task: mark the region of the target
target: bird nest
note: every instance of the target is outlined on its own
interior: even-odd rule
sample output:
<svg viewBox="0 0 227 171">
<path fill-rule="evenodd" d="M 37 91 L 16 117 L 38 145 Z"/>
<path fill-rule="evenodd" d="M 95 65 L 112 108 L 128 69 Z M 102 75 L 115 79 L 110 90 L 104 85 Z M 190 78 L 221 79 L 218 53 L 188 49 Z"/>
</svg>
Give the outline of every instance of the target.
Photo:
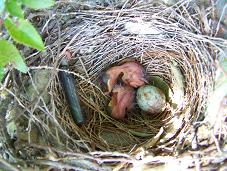
<svg viewBox="0 0 227 171">
<path fill-rule="evenodd" d="M 102 7 L 98 10 L 83 10 L 75 11 L 73 2 L 68 4 L 59 2 L 51 13 L 38 13 L 30 18 L 38 28 L 46 45 L 46 52 L 32 52 L 28 50 L 26 53 L 31 54 L 25 59 L 30 69 L 28 75 L 23 75 L 10 84 L 18 84 L 22 86 L 15 86 L 11 93 L 15 95 L 21 112 L 18 121 L 19 125 L 26 120 L 24 127 L 30 130 L 35 126 L 38 135 L 45 139 L 33 143 L 35 138 L 28 138 L 21 143 L 29 144 L 34 148 L 43 149 L 47 146 L 79 153 L 79 154 L 97 151 L 103 152 L 102 156 L 105 161 L 105 152 L 126 152 L 133 155 L 139 148 L 151 149 L 154 154 L 173 153 L 173 149 L 184 149 L 186 142 L 187 136 L 195 123 L 203 118 L 210 93 L 212 92 L 214 85 L 216 51 L 221 45 L 221 41 L 203 35 L 203 22 L 198 20 L 197 11 L 192 4 L 183 1 L 170 8 L 162 4 L 154 4 L 136 5 L 130 8 L 113 10 Z M 127 116 L 124 120 L 117 120 L 111 117 L 107 107 L 111 97 L 105 95 L 101 82 L 103 73 L 112 66 L 118 65 L 128 60 L 139 62 L 145 70 L 149 83 L 158 86 L 164 91 L 168 101 L 166 109 L 161 113 L 154 115 L 146 115 L 136 106 Z M 72 74 L 75 79 L 75 85 L 86 122 L 81 126 L 76 125 L 72 117 L 58 77 L 59 70 Z M 67 59 L 69 63 L 69 70 L 58 69 L 62 59 Z M 39 83 L 41 75 L 46 79 L 46 83 Z M 36 92 L 29 93 L 29 85 Z M 120 158 L 125 156 L 114 155 L 111 157 Z M 212 8 L 207 13 L 212 16 Z M 39 89 L 39 84 L 43 84 L 43 88 Z"/>
</svg>

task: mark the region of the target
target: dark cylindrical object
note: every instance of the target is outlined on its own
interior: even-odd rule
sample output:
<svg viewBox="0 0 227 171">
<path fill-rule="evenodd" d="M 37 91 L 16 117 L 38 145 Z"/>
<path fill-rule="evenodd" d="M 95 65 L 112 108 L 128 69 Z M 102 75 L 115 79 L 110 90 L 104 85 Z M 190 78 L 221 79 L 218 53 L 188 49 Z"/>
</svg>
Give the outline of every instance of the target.
<svg viewBox="0 0 227 171">
<path fill-rule="evenodd" d="M 63 71 L 59 71 L 58 74 L 63 90 L 65 94 L 66 99 L 70 109 L 71 114 L 74 120 L 77 125 L 82 125 L 84 122 L 84 117 L 82 114 L 82 113 L 78 97 L 76 92 L 76 88 L 74 84 L 75 84 L 74 79 L 72 74 L 67 73 Z M 63 69 L 67 69 L 67 66 L 62 66 L 59 68 Z"/>
</svg>

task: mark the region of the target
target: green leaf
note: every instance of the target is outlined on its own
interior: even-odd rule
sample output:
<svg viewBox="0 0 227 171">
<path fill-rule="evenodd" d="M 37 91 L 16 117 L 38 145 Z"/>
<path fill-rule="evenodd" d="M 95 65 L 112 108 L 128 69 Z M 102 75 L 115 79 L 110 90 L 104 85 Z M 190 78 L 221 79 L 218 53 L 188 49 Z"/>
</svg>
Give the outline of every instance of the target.
<svg viewBox="0 0 227 171">
<path fill-rule="evenodd" d="M 24 18 L 23 9 L 22 11 L 21 5 L 22 5 L 19 1 L 15 0 L 6 0 L 6 1 L 5 5 L 7 10 L 10 14 L 10 15 L 21 18 Z"/>
<path fill-rule="evenodd" d="M 184 77 L 181 71 L 177 62 L 176 61 L 172 61 L 171 67 L 172 81 L 171 90 L 169 91 L 170 95 L 170 100 L 171 98 L 173 108 L 175 109 L 181 106 L 183 106 L 182 105 L 184 101 Z"/>
<path fill-rule="evenodd" d="M 5 6 L 4 1 L 5 0 L 0 0 L 0 15 L 1 15 L 4 9 L 4 4 Z"/>
<path fill-rule="evenodd" d="M 166 99 L 169 103 L 170 98 L 169 100 L 169 88 L 168 84 L 160 77 L 158 76 L 152 76 L 149 78 L 151 81 L 151 85 L 155 86 L 156 87 L 157 87 L 162 90 L 162 92 L 165 94 L 166 98 Z"/>
<path fill-rule="evenodd" d="M 25 73 L 29 70 L 24 62 L 24 61 L 16 47 L 12 44 L 11 44 L 5 40 L 0 40 L 0 67 L 5 67 L 8 63 L 12 63 L 13 64 L 15 68 L 24 73 Z"/>
<path fill-rule="evenodd" d="M 36 30 L 31 23 L 23 19 L 19 19 L 15 21 L 12 21 L 9 17 L 5 19 L 4 24 L 8 32 L 13 39 L 18 42 L 36 49 L 39 50 L 44 50 L 44 45 L 40 36 Z"/>
<path fill-rule="evenodd" d="M 50 7 L 54 5 L 54 1 L 52 0 L 21 0 L 23 4 L 30 8 L 37 9 L 41 9 Z"/>
<path fill-rule="evenodd" d="M 0 67 L 0 80 L 1 82 L 4 76 L 4 68 L 2 67 Z"/>
</svg>

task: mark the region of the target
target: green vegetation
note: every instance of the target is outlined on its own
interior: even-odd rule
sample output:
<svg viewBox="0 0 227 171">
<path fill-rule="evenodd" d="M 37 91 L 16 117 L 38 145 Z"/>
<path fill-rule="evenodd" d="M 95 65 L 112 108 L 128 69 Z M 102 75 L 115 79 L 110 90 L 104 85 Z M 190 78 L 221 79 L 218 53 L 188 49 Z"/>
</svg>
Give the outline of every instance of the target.
<svg viewBox="0 0 227 171">
<path fill-rule="evenodd" d="M 0 34 L 2 38 L 2 30 L 5 28 L 10 36 L 14 42 L 0 38 L 0 80 L 2 80 L 4 73 L 4 69 L 9 63 L 15 68 L 24 73 L 28 72 L 28 69 L 20 53 L 14 44 L 18 43 L 34 48 L 38 50 L 44 50 L 44 45 L 42 40 L 40 36 L 32 24 L 24 18 L 24 9 L 27 7 L 34 9 L 41 9 L 50 7 L 54 4 L 54 0 L 38 0 L 40 1 L 34 0 L 0 0 Z"/>
</svg>

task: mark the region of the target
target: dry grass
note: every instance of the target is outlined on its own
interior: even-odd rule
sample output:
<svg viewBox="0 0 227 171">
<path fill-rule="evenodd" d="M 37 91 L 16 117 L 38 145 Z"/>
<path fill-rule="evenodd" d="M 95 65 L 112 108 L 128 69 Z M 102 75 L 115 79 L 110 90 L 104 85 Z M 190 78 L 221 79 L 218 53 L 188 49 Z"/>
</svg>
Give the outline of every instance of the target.
<svg viewBox="0 0 227 171">
<path fill-rule="evenodd" d="M 42 53 L 30 53 L 26 60 L 30 67 L 30 72 L 28 76 L 22 76 L 22 88 L 17 86 L 14 80 L 11 86 L 16 88 L 6 90 L 12 94 L 22 110 L 21 114 L 28 120 L 27 128 L 31 129 L 31 125 L 36 125 L 40 131 L 40 135 L 44 136 L 45 142 L 40 144 L 29 142 L 25 142 L 33 149 L 48 151 L 57 159 L 59 167 L 72 168 L 81 168 L 77 163 L 73 165 L 70 161 L 75 161 L 75 156 L 81 158 L 81 163 L 93 161 L 98 164 L 95 169 L 101 169 L 99 165 L 103 163 L 116 169 L 131 167 L 136 168 L 144 166 L 151 168 L 151 164 L 159 165 L 165 163 L 169 164 L 175 161 L 176 167 L 184 161 L 190 166 L 201 167 L 201 161 L 198 165 L 196 154 L 191 155 L 190 149 L 198 149 L 198 142 L 194 142 L 198 126 L 204 123 L 199 122 L 204 116 L 206 106 L 214 87 L 214 80 L 216 67 L 215 62 L 218 52 L 226 45 L 226 41 L 212 37 L 216 30 L 210 25 L 210 32 L 205 34 L 203 30 L 204 22 L 200 20 L 201 12 L 197 6 L 189 1 L 182 1 L 171 8 L 161 4 L 150 4 L 142 5 L 134 4 L 133 8 L 117 10 L 107 9 L 73 11 L 74 3 L 58 2 L 52 13 L 38 13 L 32 19 L 40 29 L 46 44 L 46 51 Z M 118 121 L 111 118 L 106 107 L 110 99 L 103 94 L 100 79 L 103 72 L 111 66 L 123 61 L 128 58 L 139 61 L 146 70 L 148 77 L 158 76 L 165 80 L 173 90 L 176 82 L 170 67 L 175 63 L 183 75 L 184 95 L 181 106 L 174 108 L 170 105 L 165 111 L 157 116 L 146 116 L 138 108 L 130 113 L 128 119 L 124 121 Z M 87 118 L 87 122 L 82 127 L 78 127 L 73 121 L 71 117 L 57 77 L 58 67 L 62 58 L 70 56 L 70 71 L 65 71 L 74 75 L 76 79 L 76 85 L 83 111 Z M 26 92 L 26 83 L 33 80 L 32 72 L 45 69 L 50 71 L 50 78 L 46 87 L 50 97 L 50 102 L 46 104 L 42 93 L 31 102 L 21 92 Z M 144 25 L 149 25 L 154 34 L 135 34 L 126 27 L 126 23 Z M 106 131 L 119 134 L 119 139 L 125 139 L 120 145 L 106 143 L 102 136 Z M 56 160 L 47 159 L 41 159 L 35 162 L 38 165 L 56 166 Z M 207 17 L 214 15 L 213 6 L 206 8 Z M 175 160 L 175 156 L 182 156 L 187 153 L 191 158 Z M 136 32 L 140 32 L 144 29 L 137 28 Z M 145 159 L 138 162 L 137 157 Z M 173 157 L 164 157 L 168 154 Z M 127 155 L 119 152 L 127 152 Z M 208 160 L 213 160 L 205 156 Z"/>
</svg>

